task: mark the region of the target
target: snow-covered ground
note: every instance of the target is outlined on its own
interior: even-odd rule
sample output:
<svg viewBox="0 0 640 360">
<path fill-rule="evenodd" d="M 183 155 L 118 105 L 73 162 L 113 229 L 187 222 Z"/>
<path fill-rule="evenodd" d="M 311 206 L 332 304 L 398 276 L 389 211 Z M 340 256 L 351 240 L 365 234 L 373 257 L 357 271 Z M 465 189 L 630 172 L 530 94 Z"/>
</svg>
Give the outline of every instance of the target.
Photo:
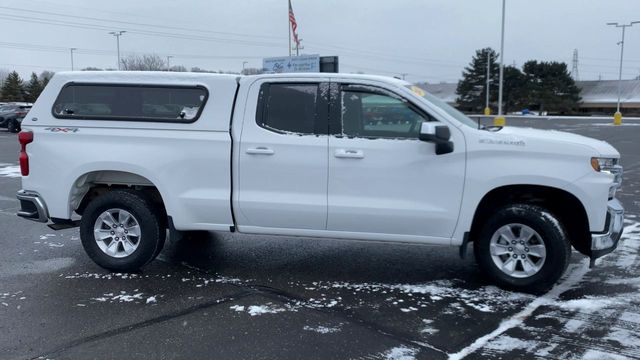
<svg viewBox="0 0 640 360">
<path fill-rule="evenodd" d="M 640 224 L 632 214 L 625 220 L 626 229 L 617 251 L 598 261 L 596 268 L 589 269 L 587 259 L 576 255 L 565 276 L 549 293 L 539 297 L 502 290 L 493 286 L 468 287 L 468 280 L 454 278 L 416 283 L 364 283 L 320 280 L 316 281 L 289 281 L 287 292 L 308 294 L 304 299 L 267 300 L 263 302 L 231 301 L 226 307 L 233 317 L 276 319 L 287 314 L 309 311 L 332 311 L 362 314 L 377 313 L 404 319 L 405 331 L 412 334 L 414 339 L 411 343 L 371 354 L 371 359 L 418 359 L 423 349 L 437 349 L 452 360 L 467 358 L 530 358 L 609 359 L 640 358 L 640 273 Z M 65 281 L 81 282 L 92 281 L 117 281 L 122 290 L 98 293 L 93 296 L 74 300 L 74 306 L 87 309 L 97 306 L 127 307 L 132 306 L 159 306 L 172 299 L 161 293 L 150 293 L 126 284 L 141 284 L 153 278 L 174 282 L 202 290 L 221 284 L 252 288 L 258 280 L 217 275 L 205 276 L 196 271 L 192 275 L 172 278 L 170 274 L 69 273 L 61 272 L 59 277 Z M 495 327 L 468 340 L 466 344 L 453 351 L 445 351 L 438 348 L 438 342 L 449 333 L 476 326 L 479 318 L 507 314 Z M 315 336 L 340 336 L 347 323 L 342 320 L 338 322 L 310 323 L 300 327 L 300 331 Z M 0 292 L 0 307 L 19 309 L 30 295 L 23 292 Z M 54 234 L 44 234 L 35 244 L 50 246 Z M 63 247 L 53 246 L 51 251 L 63 251 Z M 64 239 L 56 239 L 63 245 Z"/>
<path fill-rule="evenodd" d="M 407 331 L 412 332 L 419 341 L 416 346 L 401 346 L 377 354 L 372 358 L 391 359 L 417 359 L 421 347 L 430 344 L 432 339 L 452 331 L 451 319 L 457 319 L 463 323 L 473 324 L 475 316 L 482 313 L 491 314 L 511 312 L 497 327 L 474 339 L 457 351 L 448 353 L 449 359 L 478 358 L 502 358 L 507 354 L 515 358 L 562 358 L 589 359 L 640 358 L 640 301 L 638 297 L 640 286 L 639 267 L 640 223 L 633 218 L 626 218 L 626 229 L 617 251 L 599 261 L 595 269 L 589 269 L 587 258 L 573 262 L 562 281 L 548 293 L 540 297 L 506 291 L 490 286 L 468 289 L 464 279 L 438 280 L 415 284 L 393 283 L 362 283 L 331 281 L 289 282 L 291 292 L 303 291 L 311 296 L 304 300 L 268 301 L 261 303 L 232 303 L 227 307 L 235 316 L 260 317 L 279 317 L 286 313 L 310 310 L 345 310 L 358 312 L 385 311 L 407 319 Z M 101 303 L 123 306 L 127 304 L 153 305 L 166 300 L 163 295 L 149 295 L 134 290 L 107 293 L 79 302 L 78 306 L 94 306 Z M 255 280 L 213 276 L 195 276 L 183 278 L 179 281 L 201 289 L 218 284 L 231 284 L 251 287 Z M 81 273 L 64 275 L 64 279 L 137 280 L 142 275 Z M 300 330 L 320 336 L 329 336 L 342 332 L 343 323 L 306 325 Z M 13 300 L 19 295 L 6 293 L 0 295 L 0 300 Z"/>
</svg>

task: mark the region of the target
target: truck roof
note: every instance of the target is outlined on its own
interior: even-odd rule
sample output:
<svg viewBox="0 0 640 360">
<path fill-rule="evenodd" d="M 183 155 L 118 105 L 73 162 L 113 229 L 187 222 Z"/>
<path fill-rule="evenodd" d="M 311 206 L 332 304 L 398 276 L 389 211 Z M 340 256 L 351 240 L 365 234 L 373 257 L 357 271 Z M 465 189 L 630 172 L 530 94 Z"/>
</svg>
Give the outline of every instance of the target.
<svg viewBox="0 0 640 360">
<path fill-rule="evenodd" d="M 408 82 L 396 78 L 384 76 L 361 74 L 333 73 L 288 73 L 272 74 L 250 75 L 226 74 L 182 72 L 150 71 L 77 71 L 73 72 L 68 71 L 55 73 L 56 80 L 64 82 L 76 81 L 99 82 L 114 82 L 114 81 L 126 83 L 147 82 L 176 82 L 183 83 L 195 80 L 216 78 L 230 80 L 230 79 L 247 78 L 255 79 L 266 78 L 330 78 L 370 80 L 386 82 L 401 86 L 409 84 Z"/>
</svg>

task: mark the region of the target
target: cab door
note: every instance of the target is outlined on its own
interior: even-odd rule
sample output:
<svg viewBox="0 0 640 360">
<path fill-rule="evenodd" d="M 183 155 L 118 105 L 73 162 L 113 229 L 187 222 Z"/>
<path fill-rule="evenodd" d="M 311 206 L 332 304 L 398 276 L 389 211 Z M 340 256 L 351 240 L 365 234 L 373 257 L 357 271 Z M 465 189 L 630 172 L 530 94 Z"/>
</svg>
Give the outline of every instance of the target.
<svg viewBox="0 0 640 360">
<path fill-rule="evenodd" d="M 437 122 L 438 120 L 392 91 L 370 84 L 332 83 L 332 91 L 329 148 L 328 217 L 327 230 L 349 232 L 349 237 L 376 238 L 390 240 L 414 240 L 418 237 L 441 238 L 444 244 L 452 235 L 458 218 L 462 196 L 465 167 L 464 141 L 454 135 L 455 152 L 444 155 L 435 155 L 435 144 L 418 140 L 421 123 L 425 121 Z M 457 134 L 459 129 L 449 126 L 452 133 Z"/>
<path fill-rule="evenodd" d="M 288 79 L 284 82 L 263 80 L 253 83 L 249 92 L 238 150 L 237 178 L 237 206 L 236 219 L 241 232 L 265 232 L 265 228 L 276 229 L 294 229 L 325 230 L 327 213 L 328 129 L 328 83 L 320 79 Z"/>
</svg>

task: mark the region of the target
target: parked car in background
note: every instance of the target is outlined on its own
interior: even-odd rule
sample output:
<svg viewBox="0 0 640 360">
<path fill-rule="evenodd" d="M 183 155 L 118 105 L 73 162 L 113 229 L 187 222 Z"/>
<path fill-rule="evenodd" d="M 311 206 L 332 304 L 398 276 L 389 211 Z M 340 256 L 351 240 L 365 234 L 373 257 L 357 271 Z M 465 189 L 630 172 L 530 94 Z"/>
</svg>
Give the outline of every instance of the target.
<svg viewBox="0 0 640 360">
<path fill-rule="evenodd" d="M 20 131 L 22 119 L 24 118 L 33 105 L 30 104 L 13 103 L 15 104 L 6 104 L 0 106 L 0 127 L 7 128 L 9 132 L 16 133 Z"/>
</svg>

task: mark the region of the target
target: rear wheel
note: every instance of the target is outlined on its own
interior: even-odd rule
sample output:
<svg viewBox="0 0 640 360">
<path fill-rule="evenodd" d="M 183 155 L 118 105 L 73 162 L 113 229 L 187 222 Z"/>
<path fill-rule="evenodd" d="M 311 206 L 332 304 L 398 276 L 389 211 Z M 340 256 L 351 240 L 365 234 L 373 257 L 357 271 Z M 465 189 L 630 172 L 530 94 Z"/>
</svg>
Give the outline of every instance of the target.
<svg viewBox="0 0 640 360">
<path fill-rule="evenodd" d="M 154 259 L 163 247 L 166 234 L 163 224 L 162 217 L 150 199 L 142 192 L 122 190 L 115 190 L 106 193 L 92 200 L 85 209 L 81 220 L 80 231 L 83 247 L 91 259 L 102 267 L 114 271 L 136 271 Z"/>
<path fill-rule="evenodd" d="M 499 286 L 519 291 L 538 293 L 546 291 L 553 286 L 567 268 L 571 253 L 571 247 L 564 229 L 557 219 L 549 212 L 539 206 L 524 204 L 516 204 L 504 207 L 491 216 L 482 229 L 477 239 L 474 240 L 474 250 L 475 256 L 482 270 Z"/>
</svg>

